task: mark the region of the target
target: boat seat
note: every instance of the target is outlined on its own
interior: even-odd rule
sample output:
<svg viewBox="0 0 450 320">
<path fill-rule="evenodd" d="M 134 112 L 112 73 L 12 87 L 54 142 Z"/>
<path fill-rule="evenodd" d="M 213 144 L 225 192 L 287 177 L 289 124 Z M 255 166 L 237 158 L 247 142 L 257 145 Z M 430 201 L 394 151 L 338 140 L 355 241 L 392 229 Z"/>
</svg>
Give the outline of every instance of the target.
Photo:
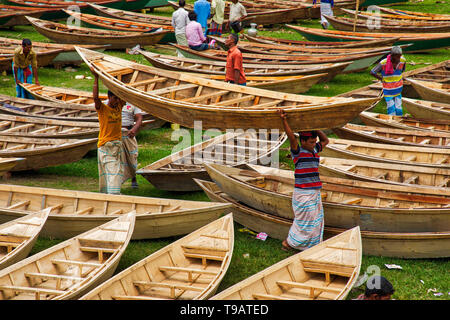
<svg viewBox="0 0 450 320">
<path fill-rule="evenodd" d="M 23 206 L 26 208 L 27 208 L 30 203 L 30 200 L 24 200 L 26 201 L 22 201 L 11 205 L 6 208 L 7 209 L 16 209 Z"/>
<path fill-rule="evenodd" d="M 291 300 L 293 299 L 274 295 L 267 294 L 263 294 L 255 293 L 257 294 L 252 294 L 253 298 L 259 300 Z"/>
<path fill-rule="evenodd" d="M 175 298 L 175 290 L 192 291 L 194 291 L 201 292 L 205 290 L 205 288 L 181 284 L 177 284 L 158 282 L 157 282 L 156 282 L 134 281 L 133 284 L 137 287 L 143 289 L 159 287 L 160 288 L 166 288 L 170 289 L 170 296 L 171 298 Z"/>
<path fill-rule="evenodd" d="M 81 246 L 80 249 L 81 251 L 86 252 L 94 252 L 98 253 L 98 257 L 99 263 L 103 263 L 104 261 L 104 253 L 113 253 L 117 251 L 117 249 L 111 248 L 107 248 L 91 247 L 87 247 Z"/>
<path fill-rule="evenodd" d="M 194 253 L 184 252 L 184 256 L 187 258 L 192 258 L 201 259 L 202 261 L 202 265 L 205 266 L 206 266 L 206 264 L 207 260 L 222 261 L 224 261 L 225 257 L 226 256 L 220 256 L 204 254 Z"/>
<path fill-rule="evenodd" d="M 28 287 L 17 286 L 7 285 L 0 285 L 0 291 L 10 290 L 16 292 L 33 293 L 35 294 L 35 298 L 36 300 L 40 300 L 40 295 L 50 295 L 55 296 L 60 295 L 65 293 L 65 291 L 42 288 Z"/>
<path fill-rule="evenodd" d="M 322 292 L 340 293 L 342 290 L 342 288 L 335 288 L 323 286 L 301 283 L 289 281 L 277 281 L 277 285 L 278 285 L 282 287 L 294 288 L 307 289 L 311 292 L 309 294 L 310 298 L 315 298 L 321 293 L 317 294 L 316 293 L 317 291 Z"/>
<path fill-rule="evenodd" d="M 364 200 L 361 198 L 352 198 L 350 199 L 345 200 L 341 203 L 346 204 L 359 204 Z"/>
<path fill-rule="evenodd" d="M 78 238 L 80 245 L 90 247 L 114 248 L 116 248 L 124 243 L 122 242 L 124 241 L 116 240 L 106 240 L 96 239 L 82 238 Z M 109 231 L 113 231 L 115 230 L 111 230 Z M 124 230 L 120 230 L 118 231 L 122 231 Z"/>
<path fill-rule="evenodd" d="M 217 273 L 218 272 L 208 270 L 196 269 L 192 268 L 176 267 L 166 266 L 162 266 L 158 268 L 160 271 L 177 272 L 184 272 L 188 273 L 188 281 L 192 283 L 193 279 L 192 274 L 196 274 L 216 275 Z"/>
<path fill-rule="evenodd" d="M 77 282 L 84 280 L 84 278 L 71 276 L 61 275 L 38 273 L 37 273 L 28 272 L 24 274 L 24 276 L 31 279 L 32 278 L 36 278 L 44 280 L 56 280 L 56 290 L 61 290 L 61 281 L 64 280 L 72 281 Z"/>
<path fill-rule="evenodd" d="M 168 298 L 156 298 L 148 296 L 143 295 L 141 296 L 135 296 L 129 295 L 131 296 L 123 295 L 115 295 L 110 297 L 114 300 L 165 300 Z"/>
<path fill-rule="evenodd" d="M 6 247 L 7 249 L 7 253 L 9 253 L 14 249 L 21 245 L 21 241 L 20 243 L 12 242 L 10 242 L 0 241 L 0 247 Z"/>
<path fill-rule="evenodd" d="M 92 213 L 94 209 L 93 207 L 89 207 L 87 208 L 81 209 L 74 213 L 74 215 L 80 215 L 88 213 Z"/>
<path fill-rule="evenodd" d="M 96 267 L 94 268 L 100 267 L 103 265 L 99 263 L 88 262 L 78 261 L 73 260 L 57 259 L 53 259 L 52 258 L 51 263 L 56 264 L 64 264 L 75 265 L 83 267 L 83 266 L 90 267 Z"/>
</svg>

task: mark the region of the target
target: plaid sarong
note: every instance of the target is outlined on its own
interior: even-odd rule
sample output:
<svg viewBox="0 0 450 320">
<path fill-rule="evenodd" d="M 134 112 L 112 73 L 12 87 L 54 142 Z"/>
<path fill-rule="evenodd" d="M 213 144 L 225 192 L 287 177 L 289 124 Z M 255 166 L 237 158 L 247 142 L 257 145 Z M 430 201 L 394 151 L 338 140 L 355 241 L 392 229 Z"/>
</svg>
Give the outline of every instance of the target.
<svg viewBox="0 0 450 320">
<path fill-rule="evenodd" d="M 99 181 L 99 186 L 100 192 L 104 193 L 113 194 L 120 194 L 122 182 L 123 173 L 122 156 L 123 151 L 122 148 L 122 142 L 118 140 L 105 142 L 107 143 L 98 148 L 98 159 Z"/>
<path fill-rule="evenodd" d="M 299 249 L 304 249 L 312 247 L 321 242 L 323 238 L 324 218 L 321 196 L 321 189 L 306 189 L 294 188 L 294 192 L 292 200 L 292 204 L 294 213 L 294 219 L 287 238 L 287 242 L 291 247 Z"/>
<path fill-rule="evenodd" d="M 129 179 L 135 177 L 138 163 L 138 145 L 137 141 L 135 137 L 131 138 L 127 136 L 128 131 L 122 131 L 122 143 L 123 147 L 122 158 L 123 171 L 122 184 Z"/>
</svg>

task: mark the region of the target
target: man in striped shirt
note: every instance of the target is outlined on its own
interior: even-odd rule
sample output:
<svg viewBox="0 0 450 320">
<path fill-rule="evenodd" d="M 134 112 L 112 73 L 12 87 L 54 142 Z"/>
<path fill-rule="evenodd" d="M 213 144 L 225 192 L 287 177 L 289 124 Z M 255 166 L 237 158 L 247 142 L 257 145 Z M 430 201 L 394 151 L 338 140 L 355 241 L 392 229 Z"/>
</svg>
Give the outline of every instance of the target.
<svg viewBox="0 0 450 320">
<path fill-rule="evenodd" d="M 329 142 L 327 136 L 321 131 L 303 131 L 299 132 L 300 144 L 290 127 L 287 121 L 287 115 L 283 110 L 279 110 L 284 129 L 289 139 L 290 143 L 291 154 L 295 167 L 295 185 L 293 195 L 292 203 L 294 215 L 294 219 L 287 238 L 282 242 L 282 250 L 289 250 L 292 248 L 299 250 L 304 250 L 313 246 L 322 241 L 324 224 L 323 217 L 323 210 L 321 198 L 321 193 L 322 183 L 319 176 L 319 166 L 320 156 L 317 154 L 322 151 Z M 316 141 L 319 136 L 319 142 Z"/>
</svg>

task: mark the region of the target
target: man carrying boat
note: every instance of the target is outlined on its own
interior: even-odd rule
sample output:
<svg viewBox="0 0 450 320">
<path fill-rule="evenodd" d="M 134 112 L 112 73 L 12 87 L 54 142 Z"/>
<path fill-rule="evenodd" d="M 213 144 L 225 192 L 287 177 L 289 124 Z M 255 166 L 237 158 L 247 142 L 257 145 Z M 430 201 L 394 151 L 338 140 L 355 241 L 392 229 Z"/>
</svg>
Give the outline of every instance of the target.
<svg viewBox="0 0 450 320">
<path fill-rule="evenodd" d="M 184 46 L 188 46 L 186 35 L 186 27 L 190 21 L 188 17 L 188 11 L 184 9 L 185 4 L 185 0 L 179 0 L 179 8 L 173 13 L 172 17 L 171 24 L 174 28 L 175 37 L 178 44 Z M 177 55 L 182 57 L 184 56 L 180 53 Z"/>
<path fill-rule="evenodd" d="M 225 81 L 232 83 L 241 85 L 246 86 L 246 79 L 243 66 L 243 57 L 241 52 L 238 48 L 237 45 L 239 37 L 236 33 L 231 33 L 228 37 L 225 42 L 229 49 L 227 54 L 226 71 L 226 76 Z"/>
<path fill-rule="evenodd" d="M 32 48 L 32 44 L 31 40 L 27 39 L 23 39 L 21 46 L 15 49 L 14 54 L 12 66 L 16 87 L 17 97 L 22 98 L 35 99 L 25 89 L 20 86 L 21 83 L 32 83 L 33 77 L 34 76 L 36 86 L 40 84 L 38 80 L 38 73 L 37 58 L 36 54 Z"/>
<path fill-rule="evenodd" d="M 108 90 L 108 99 L 107 104 L 104 104 L 99 97 L 98 90 L 98 76 L 92 68 L 91 71 L 95 77 L 93 89 L 93 96 L 100 126 L 98 141 L 98 158 L 99 180 L 99 188 L 101 193 L 116 194 L 120 194 L 124 169 L 122 162 L 122 113 L 122 109 L 124 102 L 113 93 Z"/>
<path fill-rule="evenodd" d="M 294 215 L 294 220 L 287 237 L 282 243 L 282 249 L 288 251 L 293 248 L 299 250 L 304 250 L 313 246 L 321 242 L 323 238 L 324 222 L 324 217 L 321 194 L 322 183 L 319 176 L 319 169 L 320 156 L 317 154 L 322 151 L 329 142 L 327 136 L 321 131 L 305 131 L 299 132 L 300 140 L 300 146 L 297 140 L 287 121 L 287 115 L 284 110 L 278 109 L 283 125 L 290 142 L 291 155 L 295 166 L 295 185 L 292 200 L 292 204 Z M 319 142 L 316 141 L 319 136 Z"/>
<path fill-rule="evenodd" d="M 388 56 L 377 64 L 371 71 L 370 74 L 382 82 L 383 88 L 383 93 L 387 106 L 387 115 L 397 115 L 399 116 L 403 115 L 402 106 L 402 94 L 403 83 L 402 74 L 405 70 L 406 64 L 406 60 L 402 55 L 402 49 L 395 45 Z M 381 76 L 377 74 L 381 72 Z"/>
<path fill-rule="evenodd" d="M 321 24 L 323 29 L 328 29 L 329 26 L 329 22 L 327 20 L 324 16 L 324 15 L 333 16 L 333 12 L 332 8 L 334 7 L 334 1 L 332 0 L 320 0 L 320 6 Z M 313 0 L 313 6 L 316 7 L 316 1 L 318 0 Z"/>
</svg>

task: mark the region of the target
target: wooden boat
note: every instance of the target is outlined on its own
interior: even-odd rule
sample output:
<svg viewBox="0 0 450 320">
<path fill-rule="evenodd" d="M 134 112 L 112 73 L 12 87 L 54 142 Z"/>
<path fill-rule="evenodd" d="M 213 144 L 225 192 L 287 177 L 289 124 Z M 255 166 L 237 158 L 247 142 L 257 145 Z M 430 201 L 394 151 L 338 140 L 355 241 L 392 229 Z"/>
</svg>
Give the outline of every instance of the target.
<svg viewBox="0 0 450 320">
<path fill-rule="evenodd" d="M 351 62 L 344 63 L 313 65 L 276 65 L 254 64 L 250 64 L 244 63 L 243 65 L 246 76 L 286 76 L 309 75 L 326 73 L 327 75 L 321 82 L 329 81 L 342 72 Z M 194 72 L 207 74 L 220 75 L 224 76 L 226 72 L 226 62 L 220 61 L 193 59 L 153 53 L 141 50 L 140 53 L 155 67 L 163 69 L 184 72 Z"/>
<path fill-rule="evenodd" d="M 340 138 L 345 139 L 379 143 L 389 143 L 397 145 L 424 146 L 429 147 L 450 149 L 450 132 L 438 132 L 415 130 L 409 130 L 380 127 L 358 125 L 352 124 L 348 124 L 339 128 L 332 128 L 333 132 Z"/>
<path fill-rule="evenodd" d="M 0 44 L 0 71 L 5 71 L 12 72 L 12 64 L 13 60 L 14 52 L 17 46 L 13 46 L 11 45 L 7 46 Z M 63 51 L 60 49 L 44 49 L 39 47 L 33 49 L 36 53 L 37 63 L 39 67 L 43 67 L 48 65 Z"/>
<path fill-rule="evenodd" d="M 78 139 L 97 138 L 99 131 L 99 126 L 97 122 L 79 122 L 47 119 L 32 117 L 26 117 L 4 114 L 0 114 L 0 135 L 7 136 L 21 136 L 25 137 L 42 138 Z"/>
<path fill-rule="evenodd" d="M 406 52 L 420 52 L 427 51 L 438 48 L 445 48 L 450 46 L 450 32 L 434 33 L 410 33 L 406 34 L 398 33 L 372 33 L 356 32 L 332 30 L 323 30 L 290 25 L 285 25 L 288 27 L 298 32 L 311 41 L 337 41 L 360 40 L 380 39 L 391 38 L 396 38 L 400 39 L 393 45 L 398 45 L 413 44 L 403 50 Z"/>
<path fill-rule="evenodd" d="M 344 69 L 342 73 L 347 73 L 363 71 L 367 69 L 371 65 L 383 57 L 387 52 L 373 52 L 371 53 L 367 53 L 351 55 L 317 55 L 315 56 L 310 54 L 305 56 L 285 55 L 243 53 L 243 63 L 276 64 L 288 64 L 303 65 L 323 63 L 353 62 Z M 177 44 L 170 44 L 174 47 L 187 58 L 207 59 L 226 62 L 227 52 L 222 50 L 222 51 L 210 49 L 203 51 L 197 51 L 185 46 L 181 46 Z"/>
<path fill-rule="evenodd" d="M 202 165 L 203 162 L 224 163 L 234 166 L 239 166 L 245 163 L 254 163 L 267 164 L 271 162 L 273 156 L 277 154 L 278 150 L 287 138 L 286 134 L 265 132 L 229 132 L 213 138 L 200 142 L 185 149 L 172 154 L 138 170 L 136 173 L 141 175 L 149 181 L 152 185 L 161 190 L 174 191 L 195 191 L 200 190 L 199 186 L 194 182 L 194 178 L 208 180 L 209 177 Z"/>
<path fill-rule="evenodd" d="M 162 43 L 175 42 L 176 40 L 174 32 L 174 28 L 170 25 L 159 25 L 153 22 L 147 21 L 146 23 L 106 17 L 82 13 L 77 12 L 69 10 L 62 10 L 70 16 L 83 22 L 87 26 L 85 27 L 113 30 L 129 32 L 140 32 L 144 33 L 148 32 L 152 32 L 157 29 L 161 29 L 165 31 L 168 31 L 160 41 Z"/>
<path fill-rule="evenodd" d="M 441 14 L 429 13 L 412 11 L 397 9 L 388 8 L 384 7 L 377 6 L 377 10 L 378 9 L 383 12 L 394 15 L 405 17 L 405 18 L 416 17 L 423 19 L 424 18 L 429 18 L 433 20 L 442 20 L 446 21 L 450 20 L 450 15 L 448 14 Z"/>
<path fill-rule="evenodd" d="M 361 233 L 363 254 L 390 257 L 409 258 L 437 258 L 448 257 L 449 253 L 448 250 L 449 232 L 444 231 L 438 232 L 393 233 L 391 232 L 376 232 L 363 230 Z M 292 224 L 292 220 L 269 214 L 252 208 L 242 203 L 235 200 L 222 191 L 214 182 L 199 180 L 195 179 L 212 201 L 228 202 L 233 204 L 232 211 L 234 220 L 240 224 L 255 232 L 263 232 L 267 233 L 269 237 L 281 240 L 285 240 Z M 334 236 L 345 231 L 346 229 L 324 226 L 324 239 Z"/>
<path fill-rule="evenodd" d="M 0 185 L 0 224 L 27 215 L 31 212 L 39 211 L 51 207 L 52 211 L 41 233 L 42 236 L 60 239 L 66 239 L 77 235 L 123 215 L 130 211 L 136 211 L 136 226 L 131 239 L 154 239 L 187 234 L 218 218 L 230 208 L 229 204 L 201 201 L 192 201 L 134 196 L 120 195 L 112 195 L 95 192 L 75 191 L 47 188 L 7 185 Z"/>
<path fill-rule="evenodd" d="M 211 298 L 213 300 L 344 300 L 352 288 L 358 278 L 361 266 L 362 250 L 360 228 L 356 227 L 324 241 L 304 251 L 291 256 L 228 288 Z"/>
<path fill-rule="evenodd" d="M 444 19 L 442 20 L 438 19 L 434 19 L 431 17 L 421 16 L 403 15 L 399 15 L 383 13 L 372 12 L 362 11 L 358 11 L 357 16 L 360 19 L 368 20 L 369 19 L 379 19 L 382 21 L 387 21 L 392 23 L 409 24 L 407 23 L 414 24 L 434 24 L 445 23 L 449 21 L 450 19 Z M 346 9 L 342 9 L 343 12 L 349 15 L 354 17 L 355 13 L 355 10 Z"/>
<path fill-rule="evenodd" d="M 24 16 L 30 16 L 36 18 L 42 18 L 50 11 L 54 12 L 60 9 L 45 9 L 29 7 L 4 5 L 2 3 L 0 6 L 0 28 L 9 28 L 20 25 L 28 25 L 29 21 Z"/>
<path fill-rule="evenodd" d="M 50 209 L 46 209 L 35 213 L 33 213 L 0 225 L 0 269 L 3 269 L 27 257 L 31 251 L 45 223 L 50 212 Z"/>
<path fill-rule="evenodd" d="M 404 25 L 400 24 L 389 24 L 382 20 L 377 21 L 377 25 L 376 26 L 368 24 L 366 20 L 358 20 L 354 24 L 354 19 L 350 18 L 339 17 L 324 15 L 327 20 L 332 25 L 334 29 L 344 31 L 353 31 L 355 26 L 357 32 L 398 33 L 429 33 L 450 32 L 450 21 L 448 24 L 426 25 L 408 24 Z"/>
<path fill-rule="evenodd" d="M 11 171 L 11 169 L 15 167 L 18 163 L 25 160 L 24 158 L 0 158 L 0 176 L 2 176 L 7 172 Z"/>
<path fill-rule="evenodd" d="M 57 0 L 4 0 L 15 5 L 36 7 L 43 8 L 66 8 L 70 6 L 78 6 L 82 12 L 92 13 L 94 12 L 88 5 L 88 3 L 96 3 L 105 6 L 120 9 L 137 10 L 141 10 L 151 1 L 147 0 L 99 0 L 81 0 L 83 1 L 75 0 L 71 1 Z"/>
<path fill-rule="evenodd" d="M 291 129 L 295 130 L 338 126 L 348 122 L 361 112 L 379 100 L 378 99 L 356 100 L 301 96 L 242 86 L 191 76 L 176 72 L 158 69 L 81 48 L 77 48 L 87 65 L 99 75 L 105 86 L 121 98 L 151 114 L 156 114 L 159 118 L 188 127 L 194 127 L 194 119 L 202 122 L 202 128 L 215 128 L 222 130 L 237 128 L 245 130 L 250 128 L 257 129 L 283 129 L 277 110 L 282 107 L 289 116 Z M 333 116 L 339 110 L 340 117 Z M 296 116 L 301 114 L 300 119 Z"/>
<path fill-rule="evenodd" d="M 424 167 L 428 167 L 448 169 L 450 161 L 450 150 L 442 148 L 418 147 L 403 145 L 388 144 L 368 142 L 353 140 L 338 139 L 330 138 L 330 142 L 325 149 L 321 152 L 321 156 L 358 160 L 389 163 L 405 165 L 412 165 Z"/>
<path fill-rule="evenodd" d="M 435 168 L 406 165 L 402 165 L 391 163 L 373 162 L 357 160 L 324 157 L 320 157 L 320 162 L 319 171 L 321 175 L 375 182 L 400 184 L 421 187 L 425 186 L 428 187 L 441 188 L 442 195 L 450 196 L 450 169 Z"/>
<path fill-rule="evenodd" d="M 450 121 L 450 104 L 445 103 L 441 103 L 430 101 L 410 99 L 402 97 L 402 104 L 406 109 L 414 118 L 435 120 L 439 120 Z"/>
<path fill-rule="evenodd" d="M 0 157 L 11 158 L 25 158 L 25 160 L 18 163 L 11 171 L 33 170 L 62 164 L 75 162 L 79 160 L 90 150 L 96 146 L 98 138 L 82 139 L 54 139 L 23 137 L 19 137 L 4 135 L 0 135 L 0 142 L 1 146 L 0 153 Z"/>
<path fill-rule="evenodd" d="M 82 300 L 157 300 L 166 299 L 189 300 L 205 300 L 212 296 L 216 291 L 227 271 L 231 261 L 234 245 L 233 215 L 230 213 L 210 223 L 182 238 L 155 252 L 116 275 L 79 299 Z"/>
<path fill-rule="evenodd" d="M 1 300 L 62 300 L 75 299 L 102 283 L 113 275 L 126 248 L 131 238 L 135 223 L 135 212 L 130 212 L 120 217 L 40 252 L 13 265 L 0 271 L 0 282 Z"/>
<path fill-rule="evenodd" d="M 448 84 L 429 81 L 414 80 L 410 78 L 405 79 L 408 80 L 417 92 L 418 92 L 422 99 L 426 100 L 431 101 L 446 103 L 450 102 L 450 85 Z"/>
<path fill-rule="evenodd" d="M 157 31 L 149 33 L 126 32 L 77 27 L 70 27 L 66 25 L 37 19 L 29 17 L 27 19 L 39 33 L 52 40 L 58 43 L 81 44 L 110 45 L 109 49 L 121 49 L 134 47 L 137 43 L 142 46 L 157 44 L 169 31 Z"/>
<path fill-rule="evenodd" d="M 5 95 L 0 95 L 0 113 L 9 114 L 25 117 L 47 118 L 59 120 L 67 120 L 80 122 L 80 121 L 84 122 L 88 121 L 97 123 L 98 119 L 97 113 L 92 106 L 78 105 L 74 105 L 66 103 L 45 101 L 19 98 Z"/>
<path fill-rule="evenodd" d="M 396 128 L 402 129 L 421 130 L 427 131 L 450 132 L 450 120 L 433 120 L 421 119 L 413 118 L 409 116 L 394 116 L 364 111 L 359 116 L 367 126 L 378 126 Z"/>
<path fill-rule="evenodd" d="M 323 183 L 322 194 L 322 199 L 326 225 L 341 228 L 350 228 L 359 225 L 362 230 L 389 232 L 417 232 L 448 231 L 449 227 L 450 197 L 441 195 L 441 189 L 431 188 L 421 188 L 392 184 L 369 182 L 325 176 L 320 176 Z M 247 165 L 252 169 L 246 170 L 214 164 L 203 164 L 212 180 L 217 183 L 221 190 L 236 200 L 256 209 L 288 219 L 293 219 L 292 196 L 294 185 L 293 171 L 253 165 Z"/>
</svg>

